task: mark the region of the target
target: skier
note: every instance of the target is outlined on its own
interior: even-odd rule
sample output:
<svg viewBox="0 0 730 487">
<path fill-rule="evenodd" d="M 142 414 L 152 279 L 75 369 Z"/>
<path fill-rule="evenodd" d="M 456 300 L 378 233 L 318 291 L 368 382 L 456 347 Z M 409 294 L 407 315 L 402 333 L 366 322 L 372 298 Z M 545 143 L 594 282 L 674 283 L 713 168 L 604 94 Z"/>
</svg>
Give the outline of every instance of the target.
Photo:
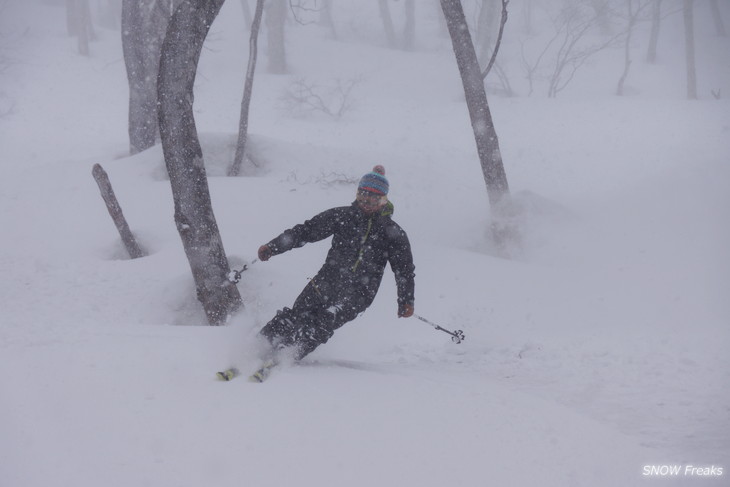
<svg viewBox="0 0 730 487">
<path fill-rule="evenodd" d="M 389 186 L 383 166 L 377 165 L 359 181 L 356 198 L 352 205 L 329 209 L 288 230 L 259 248 L 258 256 L 261 261 L 311 242 L 316 242 L 332 236 L 331 246 L 324 264 L 299 295 L 291 308 L 285 307 L 259 331 L 272 347 L 273 354 L 284 348 L 291 349 L 295 360 L 299 360 L 330 339 L 336 329 L 353 319 L 373 302 L 388 261 L 395 276 L 397 288 L 398 317 L 408 318 L 414 314 L 414 267 L 409 240 L 404 230 L 391 219 L 394 207 L 387 197 Z"/>
</svg>

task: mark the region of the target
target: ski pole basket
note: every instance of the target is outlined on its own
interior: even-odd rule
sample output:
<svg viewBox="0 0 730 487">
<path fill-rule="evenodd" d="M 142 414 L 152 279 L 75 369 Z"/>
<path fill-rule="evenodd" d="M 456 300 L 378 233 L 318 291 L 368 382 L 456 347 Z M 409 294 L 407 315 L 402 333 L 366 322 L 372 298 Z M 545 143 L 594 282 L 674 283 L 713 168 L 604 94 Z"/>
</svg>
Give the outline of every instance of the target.
<svg viewBox="0 0 730 487">
<path fill-rule="evenodd" d="M 450 335 L 451 339 L 454 343 L 459 344 L 466 338 L 462 330 L 451 331 L 440 326 L 419 315 L 413 315 L 418 319 L 432 326 L 437 330 L 444 332 Z"/>
</svg>

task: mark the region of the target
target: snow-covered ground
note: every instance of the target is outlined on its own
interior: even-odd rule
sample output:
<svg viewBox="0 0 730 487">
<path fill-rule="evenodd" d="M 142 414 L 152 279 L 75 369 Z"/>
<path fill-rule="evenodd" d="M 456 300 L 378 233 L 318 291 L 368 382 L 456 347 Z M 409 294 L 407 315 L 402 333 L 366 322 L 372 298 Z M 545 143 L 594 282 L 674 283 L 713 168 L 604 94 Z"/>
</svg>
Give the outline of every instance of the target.
<svg viewBox="0 0 730 487">
<path fill-rule="evenodd" d="M 496 257 L 487 237 L 488 205 L 450 43 L 438 36 L 433 8 L 422 8 L 417 52 L 408 53 L 380 48 L 377 12 L 361 7 L 357 16 L 340 9 L 342 41 L 334 42 L 317 26 L 291 24 L 287 32 L 291 76 L 266 75 L 264 50 L 260 59 L 251 112 L 251 144 L 262 167 L 251 177 L 222 178 L 232 153 L 248 49 L 239 2 L 225 4 L 201 59 L 195 104 L 215 211 L 233 265 L 252 260 L 259 245 L 319 211 L 352 201 L 355 180 L 377 163 L 386 165 L 396 220 L 408 231 L 416 260 L 416 312 L 445 327 L 463 329 L 467 338 L 460 346 L 420 321 L 397 319 L 394 284 L 388 273 L 373 307 L 299 365 L 279 370 L 264 384 L 215 382 L 213 373 L 234 363 L 246 371 L 255 367 L 254 334 L 279 308 L 289 305 L 321 264 L 328 244 L 314 244 L 251 266 L 240 286 L 247 307 L 224 327 L 193 326 L 205 324 L 172 215 L 172 200 L 160 147 L 127 158 L 127 86 L 118 31 L 100 28 L 89 59 L 79 56 L 66 34 L 62 7 L 31 0 L 7 3 L 0 19 L 8 54 L 16 61 L 0 78 L 0 104 L 13 110 L 0 120 L 0 485 L 4 487 L 91 486 L 388 486 L 503 485 L 530 486 L 727 485 L 730 449 L 730 258 L 729 254 L 730 102 L 711 98 L 710 88 L 730 94 L 730 41 L 714 36 L 706 6 L 697 1 L 698 34 L 700 101 L 686 101 L 678 16 L 665 21 L 658 66 L 641 63 L 644 41 L 636 41 L 628 98 L 611 96 L 622 66 L 620 48 L 589 65 L 560 97 L 489 98 L 514 198 L 523 207 L 521 252 L 512 261 Z M 282 108 L 281 93 L 297 76 L 327 84 L 359 77 L 356 107 L 337 122 L 321 114 L 295 117 Z M 127 259 L 90 172 L 94 162 L 105 166 L 131 227 L 150 255 L 136 261 Z M 682 476 L 646 478 L 647 465 L 680 465 Z M 684 475 L 685 468 L 714 466 L 724 473 L 710 478 Z"/>
</svg>

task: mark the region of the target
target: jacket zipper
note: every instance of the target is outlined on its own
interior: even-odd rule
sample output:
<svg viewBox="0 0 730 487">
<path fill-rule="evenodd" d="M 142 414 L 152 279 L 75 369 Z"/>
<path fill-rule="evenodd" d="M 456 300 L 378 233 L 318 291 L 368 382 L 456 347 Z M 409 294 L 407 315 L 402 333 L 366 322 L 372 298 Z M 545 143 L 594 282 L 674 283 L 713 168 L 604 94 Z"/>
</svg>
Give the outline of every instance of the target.
<svg viewBox="0 0 730 487">
<path fill-rule="evenodd" d="M 355 273 L 359 265 L 362 260 L 364 252 L 364 247 L 372 227 L 373 217 L 368 220 L 368 225 L 366 231 L 361 240 L 361 244 L 355 264 L 352 266 L 351 271 Z"/>
</svg>

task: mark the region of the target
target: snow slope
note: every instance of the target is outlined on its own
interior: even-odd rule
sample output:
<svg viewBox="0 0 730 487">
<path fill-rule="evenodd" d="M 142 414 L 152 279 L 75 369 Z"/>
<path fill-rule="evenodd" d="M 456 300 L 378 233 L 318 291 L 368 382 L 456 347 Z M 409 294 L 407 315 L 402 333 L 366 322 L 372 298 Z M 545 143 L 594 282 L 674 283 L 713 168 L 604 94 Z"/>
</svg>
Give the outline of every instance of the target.
<svg viewBox="0 0 730 487">
<path fill-rule="evenodd" d="M 398 221 L 409 233 L 417 265 L 416 312 L 445 327 L 463 329 L 468 339 L 460 346 L 416 319 L 397 320 L 394 283 L 387 275 L 373 307 L 299 365 L 278 370 L 264 385 L 215 382 L 214 372 L 234 363 L 246 371 L 255 367 L 255 333 L 280 307 L 289 305 L 325 257 L 327 243 L 311 245 L 252 266 L 239 285 L 247 307 L 225 327 L 206 327 L 172 217 L 172 201 L 160 147 L 126 158 L 126 82 L 118 31 L 100 29 L 89 59 L 76 56 L 74 42 L 65 36 L 62 9 L 42 1 L 6 5 L 2 21 L 16 64 L 2 77 L 2 100 L 12 100 L 12 113 L 0 119 L 0 229 L 0 486 L 200 486 L 538 485 L 543 486 L 726 485 L 730 467 L 730 339 L 728 202 L 730 110 L 727 100 L 683 101 L 680 41 L 668 36 L 660 66 L 633 66 L 630 98 L 610 97 L 619 51 L 594 64 L 559 99 L 490 97 L 513 195 L 522 208 L 523 247 L 514 260 L 497 258 L 486 235 L 488 205 L 449 41 L 424 33 L 413 54 L 379 48 L 377 16 L 356 1 L 340 12 L 344 40 L 333 42 L 316 26 L 290 25 L 288 44 L 292 76 L 268 76 L 261 58 L 251 112 L 251 146 L 262 166 L 241 179 L 221 177 L 232 155 L 247 48 L 239 4 L 228 1 L 214 25 L 197 81 L 196 108 L 214 205 L 226 249 L 234 266 L 252 260 L 259 245 L 318 211 L 352 201 L 355 180 L 377 163 L 385 164 Z M 360 76 L 356 107 L 337 122 L 322 115 L 294 117 L 281 108 L 281 93 L 297 75 L 325 84 Z M 105 166 L 132 229 L 151 255 L 137 261 L 126 258 L 91 175 L 94 162 Z M 730 91 L 726 60 L 730 45 L 707 30 L 697 32 L 706 57 L 700 83 Z M 645 465 L 717 466 L 725 470 L 721 477 L 645 478 Z M 423 31 L 435 32 L 435 13 L 422 9 Z"/>
</svg>

